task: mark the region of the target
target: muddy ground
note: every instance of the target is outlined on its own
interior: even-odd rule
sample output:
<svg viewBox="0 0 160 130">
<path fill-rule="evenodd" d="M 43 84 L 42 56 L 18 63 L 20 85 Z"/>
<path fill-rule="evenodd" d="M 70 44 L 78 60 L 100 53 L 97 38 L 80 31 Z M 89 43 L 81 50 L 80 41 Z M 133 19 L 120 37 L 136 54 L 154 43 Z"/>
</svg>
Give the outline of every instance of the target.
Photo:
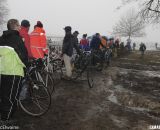
<svg viewBox="0 0 160 130">
<path fill-rule="evenodd" d="M 124 56 L 113 60 L 111 65 L 102 72 L 95 72 L 95 84 L 94 88 L 89 88 L 86 80 L 82 80 L 74 81 L 61 81 L 56 87 L 56 92 L 52 96 L 52 105 L 48 113 L 41 117 L 37 118 L 30 117 L 20 110 L 16 113 L 15 118 L 20 129 L 25 130 L 149 130 L 149 125 L 160 125 L 160 59 L 160 52 L 152 51 L 147 51 L 143 59 L 138 52 L 131 53 L 129 56 Z"/>
</svg>

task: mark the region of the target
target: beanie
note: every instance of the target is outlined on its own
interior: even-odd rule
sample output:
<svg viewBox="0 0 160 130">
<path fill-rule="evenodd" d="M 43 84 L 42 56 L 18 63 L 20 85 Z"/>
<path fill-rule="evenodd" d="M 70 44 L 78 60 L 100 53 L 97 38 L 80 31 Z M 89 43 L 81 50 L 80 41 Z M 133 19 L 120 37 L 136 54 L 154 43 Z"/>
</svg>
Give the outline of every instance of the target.
<svg viewBox="0 0 160 130">
<path fill-rule="evenodd" d="M 21 25 L 21 26 L 26 27 L 30 27 L 30 24 L 28 20 L 22 20 Z"/>
</svg>

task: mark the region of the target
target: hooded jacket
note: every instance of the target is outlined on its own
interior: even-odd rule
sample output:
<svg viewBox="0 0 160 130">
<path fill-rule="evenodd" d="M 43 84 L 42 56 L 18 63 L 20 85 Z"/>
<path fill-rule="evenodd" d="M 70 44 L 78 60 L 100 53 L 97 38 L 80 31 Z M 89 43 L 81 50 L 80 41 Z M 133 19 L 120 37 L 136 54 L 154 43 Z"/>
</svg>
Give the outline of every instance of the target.
<svg viewBox="0 0 160 130">
<path fill-rule="evenodd" d="M 45 50 L 47 46 L 47 42 L 45 32 L 43 28 L 37 27 L 32 31 L 34 32 L 31 32 L 30 37 L 30 46 L 31 54 L 33 58 L 44 58 L 44 54 L 46 53 L 46 50 Z"/>
<path fill-rule="evenodd" d="M 28 61 L 28 56 L 27 49 L 26 49 L 23 41 L 20 35 L 19 36 L 19 32 L 15 30 L 7 30 L 6 32 L 5 30 L 0 38 L 0 46 L 8 46 L 14 48 L 15 51 L 18 55 L 21 61 L 26 65 L 27 65 Z"/>
</svg>

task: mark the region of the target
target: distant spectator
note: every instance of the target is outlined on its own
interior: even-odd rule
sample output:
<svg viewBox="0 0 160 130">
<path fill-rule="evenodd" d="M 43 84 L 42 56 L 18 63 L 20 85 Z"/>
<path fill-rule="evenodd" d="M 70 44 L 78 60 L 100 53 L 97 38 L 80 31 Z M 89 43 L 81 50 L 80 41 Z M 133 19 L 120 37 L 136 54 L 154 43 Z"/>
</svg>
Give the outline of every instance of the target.
<svg viewBox="0 0 160 130">
<path fill-rule="evenodd" d="M 127 39 L 127 43 L 126 48 L 127 46 L 128 51 L 131 51 L 131 39 Z"/>
<path fill-rule="evenodd" d="M 133 46 L 133 51 L 135 51 L 136 43 L 134 41 Z"/>
<path fill-rule="evenodd" d="M 124 42 L 121 42 L 120 45 L 120 49 L 124 49 Z"/>
<path fill-rule="evenodd" d="M 158 47 L 158 43 L 155 43 L 156 50 Z"/>
<path fill-rule="evenodd" d="M 146 49 L 146 45 L 143 43 L 141 43 L 140 46 L 139 50 L 140 50 L 142 56 L 143 56 Z"/>
</svg>

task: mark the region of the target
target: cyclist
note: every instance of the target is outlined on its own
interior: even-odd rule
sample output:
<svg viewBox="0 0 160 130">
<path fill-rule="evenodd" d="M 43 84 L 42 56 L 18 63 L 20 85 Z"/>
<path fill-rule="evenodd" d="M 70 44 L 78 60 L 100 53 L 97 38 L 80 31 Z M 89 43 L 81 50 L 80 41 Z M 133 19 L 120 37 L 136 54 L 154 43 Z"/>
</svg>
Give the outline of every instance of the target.
<svg viewBox="0 0 160 130">
<path fill-rule="evenodd" d="M 74 37 L 71 32 L 72 28 L 69 26 L 67 26 L 64 28 L 65 32 L 65 36 L 63 40 L 62 53 L 63 57 L 66 70 L 66 75 L 62 78 L 69 80 L 71 79 L 72 75 L 72 69 L 71 60 L 73 53 L 73 49 L 74 47 L 79 55 L 80 51 L 77 45 L 77 42 L 76 42 Z"/>
<path fill-rule="evenodd" d="M 87 38 L 87 34 L 83 34 L 83 36 L 81 40 L 80 41 L 80 48 L 85 51 L 89 51 L 89 40 Z"/>
<path fill-rule="evenodd" d="M 30 26 L 30 22 L 27 20 L 22 20 L 21 23 L 21 27 L 19 31 L 20 35 L 22 38 L 25 44 L 26 49 L 27 47 L 28 56 L 31 57 L 30 43 L 30 38 L 28 33 L 29 31 Z"/>
<path fill-rule="evenodd" d="M 17 103 L 19 96 L 19 95 L 21 88 L 21 80 L 24 75 L 24 72 L 23 67 L 25 67 L 26 66 L 22 63 L 26 63 L 27 58 L 28 60 L 27 51 L 25 47 L 22 39 L 19 34 L 20 25 L 19 24 L 18 20 L 14 19 L 10 19 L 7 24 L 7 26 L 8 30 L 3 32 L 2 36 L 0 38 L 0 109 L 1 119 L 2 121 L 6 121 L 10 119 L 13 115 L 16 110 Z"/>
<path fill-rule="evenodd" d="M 39 21 L 37 21 L 37 25 L 36 23 L 34 30 L 31 32 L 30 37 L 30 43 L 31 57 L 34 58 L 38 59 L 39 58 L 44 58 L 44 55 L 47 54 L 47 50 L 46 49 L 47 45 L 47 41 L 45 33 L 45 30 L 43 28 L 43 24 Z"/>
<path fill-rule="evenodd" d="M 79 32 L 77 31 L 76 30 L 73 34 L 73 39 L 76 45 L 79 46 L 79 43 L 78 38 Z"/>
<path fill-rule="evenodd" d="M 93 61 L 92 61 L 94 66 L 95 64 L 96 66 L 97 62 L 101 61 L 100 62 L 100 65 L 103 65 L 103 53 L 100 48 L 100 46 L 104 47 L 105 49 L 105 47 L 101 42 L 101 38 L 99 33 L 96 33 L 92 38 L 91 43 L 90 41 L 90 46 L 92 53 L 93 53 L 97 54 L 99 58 L 93 56 Z"/>
</svg>

